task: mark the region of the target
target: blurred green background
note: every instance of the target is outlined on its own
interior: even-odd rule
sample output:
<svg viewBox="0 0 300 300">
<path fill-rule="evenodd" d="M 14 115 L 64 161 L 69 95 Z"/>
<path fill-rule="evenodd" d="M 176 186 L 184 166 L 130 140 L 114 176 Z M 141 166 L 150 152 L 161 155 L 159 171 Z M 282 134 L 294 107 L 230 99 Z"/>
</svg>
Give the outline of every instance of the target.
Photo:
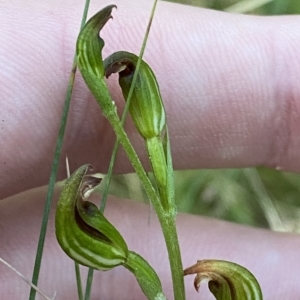
<svg viewBox="0 0 300 300">
<path fill-rule="evenodd" d="M 271 228 L 271 230 L 300 232 L 300 175 L 282 172 L 265 168 L 248 169 L 204 170 L 180 171 L 175 172 L 176 199 L 179 211 L 222 219 L 258 227 Z M 171 0 L 174 2 L 239 13 L 267 15 L 286 14 L 300 14 L 300 0 L 244 0 L 240 1 L 234 0 Z M 124 176 L 115 176 L 111 188 L 111 193 L 123 197 L 134 199 L 146 199 L 135 175 L 128 175 Z"/>
<path fill-rule="evenodd" d="M 264 168 L 251 169 L 213 170 L 204 170 L 180 172 L 176 173 L 176 194 L 179 210 L 190 213 L 214 217 L 239 223 L 268 228 L 279 231 L 287 231 L 300 232 L 300 195 L 299 191 L 300 183 L 300 177 L 298 174 L 286 173 Z M 175 2 L 238 13 L 262 15 L 300 14 L 300 0 L 171 0 Z"/>
<path fill-rule="evenodd" d="M 300 0 L 171 0 L 168 2 L 175 2 L 190 5 L 198 6 L 213 9 L 222 10 L 240 13 L 244 13 L 266 15 L 294 14 L 300 14 Z"/>
</svg>

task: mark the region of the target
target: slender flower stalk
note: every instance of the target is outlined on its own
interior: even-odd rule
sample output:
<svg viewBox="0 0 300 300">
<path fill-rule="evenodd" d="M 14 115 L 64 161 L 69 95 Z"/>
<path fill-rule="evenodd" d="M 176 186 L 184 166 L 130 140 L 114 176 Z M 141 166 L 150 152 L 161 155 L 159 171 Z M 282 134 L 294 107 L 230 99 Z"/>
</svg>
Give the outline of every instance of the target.
<svg viewBox="0 0 300 300">
<path fill-rule="evenodd" d="M 174 202 L 174 192 L 169 189 L 174 186 L 173 182 L 173 170 L 171 165 L 167 165 L 171 162 L 169 147 L 165 148 L 164 145 L 165 137 L 162 131 L 166 130 L 165 118 L 165 114 L 156 80 L 152 71 L 146 63 L 142 62 L 135 87 L 133 90 L 132 102 L 134 102 L 134 94 L 139 90 L 144 95 L 148 95 L 153 101 L 153 114 L 150 113 L 149 117 L 145 115 L 148 122 L 145 127 L 141 121 L 138 128 L 142 134 L 146 134 L 147 139 L 150 141 L 146 144 L 158 188 L 158 193 L 154 188 L 132 146 L 117 114 L 116 107 L 110 96 L 104 77 L 105 73 L 114 72 L 114 67 L 120 70 L 118 65 L 113 64 L 113 67 L 105 70 L 102 59 L 101 52 L 104 42 L 99 35 L 99 32 L 110 18 L 113 5 L 105 8 L 94 16 L 89 21 L 78 37 L 77 44 L 77 50 L 78 66 L 87 85 L 95 97 L 104 115 L 109 121 L 117 136 L 118 141 L 121 143 L 142 183 L 149 198 L 157 214 L 166 237 L 167 248 L 169 253 L 169 258 L 171 266 L 174 290 L 174 296 L 176 300 L 181 300 L 185 298 L 182 271 L 182 266 L 175 224 L 176 210 Z M 131 71 L 125 64 L 123 72 Z M 154 126 L 149 132 L 147 126 Z M 139 73 L 147 75 L 139 78 Z M 169 223 L 171 230 L 167 229 Z M 132 55 L 135 59 L 136 64 L 136 56 Z M 130 65 L 136 68 L 135 64 Z M 150 87 L 148 81 L 151 80 Z M 160 114 L 157 120 L 157 114 Z M 132 81 L 131 77 L 128 82 Z"/>
<path fill-rule="evenodd" d="M 154 74 L 148 64 L 142 61 L 138 75 L 136 85 L 133 90 L 131 102 L 129 108 L 130 114 L 140 135 L 144 138 L 146 147 L 151 164 L 163 211 L 157 213 L 159 219 L 161 224 L 167 247 L 172 274 L 175 299 L 184 299 L 184 289 L 181 258 L 175 222 L 176 218 L 176 207 L 174 199 L 174 185 L 173 170 L 168 132 L 165 111 L 157 82 Z M 127 99 L 128 94 L 133 78 L 138 57 L 132 53 L 124 52 L 117 52 L 108 57 L 104 62 L 106 78 L 117 71 L 119 74 L 119 82 L 123 92 L 124 98 Z"/>
</svg>

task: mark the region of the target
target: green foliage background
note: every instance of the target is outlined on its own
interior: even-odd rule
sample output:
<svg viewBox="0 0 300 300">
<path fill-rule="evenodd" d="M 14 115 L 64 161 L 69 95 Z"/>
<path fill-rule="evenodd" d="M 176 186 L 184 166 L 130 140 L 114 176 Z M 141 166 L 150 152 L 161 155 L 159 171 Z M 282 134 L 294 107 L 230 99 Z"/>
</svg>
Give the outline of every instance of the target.
<svg viewBox="0 0 300 300">
<path fill-rule="evenodd" d="M 179 211 L 222 219 L 258 227 L 270 228 L 274 230 L 300 232 L 300 175 L 282 172 L 265 168 L 257 168 L 255 169 L 193 170 L 175 172 L 176 197 Z M 171 0 L 179 3 L 215 9 L 263 15 L 290 14 L 300 14 L 300 0 L 244 0 L 240 1 L 234 0 Z M 133 199 L 145 199 L 144 194 L 134 174 L 125 176 L 115 176 L 111 189 L 112 194 Z M 256 9 L 248 10 L 249 4 L 253 5 Z"/>
<path fill-rule="evenodd" d="M 190 5 L 220 10 L 230 10 L 234 5 L 239 4 L 240 10 L 236 12 L 244 12 L 243 10 L 251 4 L 257 8 L 245 11 L 250 14 L 271 15 L 294 14 L 300 14 L 300 1 L 296 0 L 172 0 L 169 2 L 175 2 Z"/>
</svg>

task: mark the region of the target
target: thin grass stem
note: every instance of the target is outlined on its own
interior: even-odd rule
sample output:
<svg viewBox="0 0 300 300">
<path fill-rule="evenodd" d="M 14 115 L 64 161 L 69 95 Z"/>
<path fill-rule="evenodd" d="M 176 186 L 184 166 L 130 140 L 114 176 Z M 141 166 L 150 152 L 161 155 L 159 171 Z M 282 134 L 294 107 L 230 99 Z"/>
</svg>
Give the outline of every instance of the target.
<svg viewBox="0 0 300 300">
<path fill-rule="evenodd" d="M 268 193 L 260 176 L 256 168 L 248 168 L 243 170 L 254 192 L 259 200 L 258 202 L 261 207 L 268 222 L 270 229 L 283 232 L 287 231 L 275 207 L 271 198 Z"/>
<path fill-rule="evenodd" d="M 49 297 L 36 286 L 29 281 L 31 280 L 28 279 L 21 273 L 7 262 L 1 258 L 0 257 L 0 262 L 4 264 L 6 266 L 11 270 L 16 273 L 16 275 L 23 279 L 24 281 L 34 289 L 38 292 L 37 293 L 41 295 L 44 299 L 48 300 L 52 300 L 55 298 L 53 297 L 51 298 Z"/>
<path fill-rule="evenodd" d="M 80 268 L 79 264 L 76 261 L 75 264 L 75 270 L 77 286 L 78 298 L 79 300 L 83 300 L 84 299 L 83 297 L 83 293 L 81 277 Z"/>
<path fill-rule="evenodd" d="M 88 300 L 90 299 L 91 291 L 93 280 L 94 269 L 90 268 L 89 268 L 86 284 L 86 288 L 84 300 Z"/>
<path fill-rule="evenodd" d="M 44 210 L 37 249 L 34 267 L 32 279 L 32 284 L 37 286 L 40 270 L 47 228 L 52 201 L 57 174 L 58 170 L 59 160 L 61 152 L 68 114 L 69 110 L 74 83 L 77 66 L 76 56 L 74 56 L 71 72 L 69 80 L 67 92 L 65 98 L 63 110 L 60 124 L 59 131 L 56 143 L 55 152 L 51 168 L 51 172 L 50 176 L 49 183 Z M 87 14 L 90 0 L 86 0 L 80 28 L 83 28 L 87 18 Z M 29 300 L 34 300 L 36 296 L 36 290 L 33 288 L 31 288 L 29 298 Z"/>
</svg>

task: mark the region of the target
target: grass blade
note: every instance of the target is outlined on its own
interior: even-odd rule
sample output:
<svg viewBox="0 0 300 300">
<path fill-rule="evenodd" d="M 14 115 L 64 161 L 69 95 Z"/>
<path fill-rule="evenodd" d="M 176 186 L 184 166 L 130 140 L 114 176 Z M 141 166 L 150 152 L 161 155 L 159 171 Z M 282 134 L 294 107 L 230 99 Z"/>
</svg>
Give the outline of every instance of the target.
<svg viewBox="0 0 300 300">
<path fill-rule="evenodd" d="M 76 71 L 76 58 L 74 57 L 72 68 L 69 80 L 67 92 L 65 98 L 62 116 L 57 139 L 56 144 L 54 157 L 53 162 L 51 168 L 51 172 L 44 210 L 40 233 L 35 261 L 34 269 L 32 279 L 32 284 L 37 285 L 39 276 L 44 246 L 45 239 L 49 217 L 50 210 L 53 196 L 54 188 L 57 176 L 59 160 L 61 152 L 66 125 L 68 113 L 70 105 Z M 83 14 L 81 24 L 81 28 L 83 27 L 86 21 L 89 4 L 91 0 L 86 0 Z M 36 296 L 36 290 L 31 287 L 29 298 L 29 300 L 34 300 Z"/>
<path fill-rule="evenodd" d="M 80 266 L 76 261 L 75 263 L 75 269 L 76 279 L 77 285 L 78 297 L 79 300 L 83 300 L 83 291 L 82 287 L 80 270 Z"/>
<path fill-rule="evenodd" d="M 246 176 L 254 192 L 259 200 L 258 202 L 262 209 L 269 224 L 271 230 L 284 232 L 287 231 L 274 205 L 272 200 L 267 191 L 261 178 L 259 174 L 255 168 L 244 169 L 244 173 Z"/>
</svg>

